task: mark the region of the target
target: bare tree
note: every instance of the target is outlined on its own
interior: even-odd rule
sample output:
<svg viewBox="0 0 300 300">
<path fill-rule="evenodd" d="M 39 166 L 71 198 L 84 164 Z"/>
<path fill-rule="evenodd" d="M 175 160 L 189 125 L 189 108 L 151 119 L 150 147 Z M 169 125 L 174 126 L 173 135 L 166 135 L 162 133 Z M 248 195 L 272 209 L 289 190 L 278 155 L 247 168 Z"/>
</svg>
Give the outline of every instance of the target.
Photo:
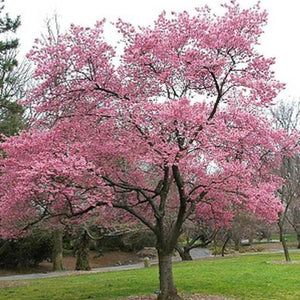
<svg viewBox="0 0 300 300">
<path fill-rule="evenodd" d="M 298 241 L 298 248 L 300 245 L 300 171 L 300 154 L 296 153 L 293 157 L 285 157 L 282 162 L 280 173 L 285 182 L 281 189 L 278 191 L 285 210 L 279 213 L 279 217 L 278 224 L 280 232 L 280 239 L 282 243 L 285 255 L 286 261 L 290 261 L 290 257 L 284 234 L 284 229 L 288 221 L 297 233 Z M 299 132 L 300 126 L 300 101 L 293 101 L 291 102 L 281 102 L 276 108 L 271 110 L 272 115 L 276 121 L 276 126 L 285 129 L 291 134 L 296 131 Z"/>
<path fill-rule="evenodd" d="M 175 248 L 179 254 L 182 260 L 192 260 L 192 255 L 191 257 L 190 251 L 195 248 L 204 248 L 208 246 L 214 239 L 219 229 L 214 228 L 213 224 L 209 224 L 201 221 L 202 220 L 187 220 L 183 226 L 182 240 L 180 239 L 177 244 Z M 211 223 L 213 223 L 213 219 L 212 221 Z"/>
<path fill-rule="evenodd" d="M 58 39 L 60 34 L 60 31 L 59 18 L 57 14 L 54 14 L 52 18 L 47 18 L 45 21 L 46 31 L 45 33 L 41 33 L 41 37 L 44 42 L 49 45 L 54 45 L 58 43 Z"/>
<path fill-rule="evenodd" d="M 298 249 L 300 249 L 300 157 L 299 152 L 297 156 L 296 154 L 290 161 L 291 167 L 290 165 L 291 172 L 289 175 L 290 180 L 287 180 L 287 189 L 289 189 L 288 194 L 289 198 L 290 197 L 289 201 L 290 203 L 288 212 L 286 216 L 286 219 L 295 231 L 297 236 L 298 245 Z"/>
</svg>

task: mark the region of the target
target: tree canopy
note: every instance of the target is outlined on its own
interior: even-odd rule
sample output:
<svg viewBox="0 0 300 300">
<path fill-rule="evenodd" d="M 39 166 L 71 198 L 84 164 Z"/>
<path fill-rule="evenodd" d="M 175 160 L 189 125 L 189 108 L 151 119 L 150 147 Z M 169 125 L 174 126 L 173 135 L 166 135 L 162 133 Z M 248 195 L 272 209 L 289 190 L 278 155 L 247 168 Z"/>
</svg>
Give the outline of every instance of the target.
<svg viewBox="0 0 300 300">
<path fill-rule="evenodd" d="M 8 14 L 2 17 L 4 7 L 3 4 L 0 8 L 0 33 L 1 37 L 0 42 L 0 133 L 8 135 L 15 135 L 22 127 L 22 118 L 23 110 L 21 106 L 15 102 L 20 95 L 21 87 L 24 82 L 23 80 L 25 69 L 22 68 L 18 70 L 18 63 L 16 57 L 17 53 L 16 50 L 19 44 L 18 39 L 12 37 L 20 25 L 20 18 L 18 17 L 14 19 L 10 18 Z M 0 2 L 3 3 L 3 0 Z"/>
</svg>

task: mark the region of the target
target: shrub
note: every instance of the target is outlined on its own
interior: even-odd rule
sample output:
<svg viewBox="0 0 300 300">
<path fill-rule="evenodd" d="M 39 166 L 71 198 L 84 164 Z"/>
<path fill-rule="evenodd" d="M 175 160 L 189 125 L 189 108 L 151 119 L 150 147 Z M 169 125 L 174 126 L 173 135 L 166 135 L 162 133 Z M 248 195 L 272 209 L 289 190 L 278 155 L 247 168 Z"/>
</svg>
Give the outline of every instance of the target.
<svg viewBox="0 0 300 300">
<path fill-rule="evenodd" d="M 0 268 L 15 268 L 24 269 L 37 266 L 41 262 L 46 259 L 50 259 L 52 251 L 52 241 L 51 236 L 47 233 L 39 231 L 35 231 L 24 237 L 17 240 L 0 240 Z"/>
</svg>

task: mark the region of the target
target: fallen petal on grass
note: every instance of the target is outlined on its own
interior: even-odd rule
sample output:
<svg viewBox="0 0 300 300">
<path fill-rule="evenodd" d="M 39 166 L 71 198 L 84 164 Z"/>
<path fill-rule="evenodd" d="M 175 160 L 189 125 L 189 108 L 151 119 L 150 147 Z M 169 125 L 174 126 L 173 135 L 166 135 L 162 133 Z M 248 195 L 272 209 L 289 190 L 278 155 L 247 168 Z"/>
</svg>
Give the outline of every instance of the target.
<svg viewBox="0 0 300 300">
<path fill-rule="evenodd" d="M 193 295 L 182 295 L 183 299 L 186 300 L 238 300 L 238 298 L 228 298 L 223 296 L 209 295 L 204 295 L 197 294 Z M 147 296 L 136 296 L 128 297 L 120 299 L 121 300 L 156 300 L 157 298 L 157 296 L 153 295 L 149 295 Z"/>
<path fill-rule="evenodd" d="M 286 265 L 291 264 L 300 264 L 300 261 L 287 261 L 282 260 L 278 261 L 268 261 L 265 263 L 272 264 L 280 264 L 284 265 L 288 264 Z"/>
</svg>

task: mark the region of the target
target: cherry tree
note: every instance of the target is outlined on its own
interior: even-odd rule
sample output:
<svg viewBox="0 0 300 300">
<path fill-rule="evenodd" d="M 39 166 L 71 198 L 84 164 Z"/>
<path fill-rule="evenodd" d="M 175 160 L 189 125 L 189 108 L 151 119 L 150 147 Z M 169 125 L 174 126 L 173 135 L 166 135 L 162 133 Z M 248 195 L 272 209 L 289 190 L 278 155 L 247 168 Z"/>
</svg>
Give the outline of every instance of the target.
<svg viewBox="0 0 300 300">
<path fill-rule="evenodd" d="M 273 128 L 270 120 L 265 117 L 265 112 L 284 85 L 275 79 L 272 69 L 274 58 L 266 58 L 257 51 L 258 40 L 267 21 L 267 13 L 257 5 L 249 9 L 242 9 L 234 0 L 223 6 L 224 14 L 220 16 L 213 14 L 208 7 L 197 9 L 192 15 L 186 12 L 170 14 L 162 13 L 151 27 L 136 27 L 119 19 L 116 26 L 123 37 L 123 54 L 119 60 L 114 48 L 106 43 L 103 34 L 104 21 L 100 21 L 92 29 L 72 25 L 69 32 L 58 37 L 55 44 L 38 40 L 28 57 L 35 63 L 36 86 L 28 93 L 22 104 L 28 105 L 39 114 L 32 130 L 12 138 L 7 138 L 1 146 L 6 155 L 1 162 L 1 229 L 6 236 L 15 235 L 26 219 L 34 222 L 57 215 L 73 218 L 85 215 L 104 206 L 123 210 L 127 218 L 134 218 L 149 228 L 156 235 L 159 264 L 160 293 L 158 299 L 180 299 L 173 279 L 171 258 L 184 224 L 193 214 L 205 217 L 204 205 L 222 213 L 224 220 L 232 220 L 235 210 L 242 209 L 275 220 L 283 206 L 274 194 L 283 181 L 272 172 L 280 163 L 282 156 L 291 154 L 296 141 L 282 130 Z"/>
</svg>

